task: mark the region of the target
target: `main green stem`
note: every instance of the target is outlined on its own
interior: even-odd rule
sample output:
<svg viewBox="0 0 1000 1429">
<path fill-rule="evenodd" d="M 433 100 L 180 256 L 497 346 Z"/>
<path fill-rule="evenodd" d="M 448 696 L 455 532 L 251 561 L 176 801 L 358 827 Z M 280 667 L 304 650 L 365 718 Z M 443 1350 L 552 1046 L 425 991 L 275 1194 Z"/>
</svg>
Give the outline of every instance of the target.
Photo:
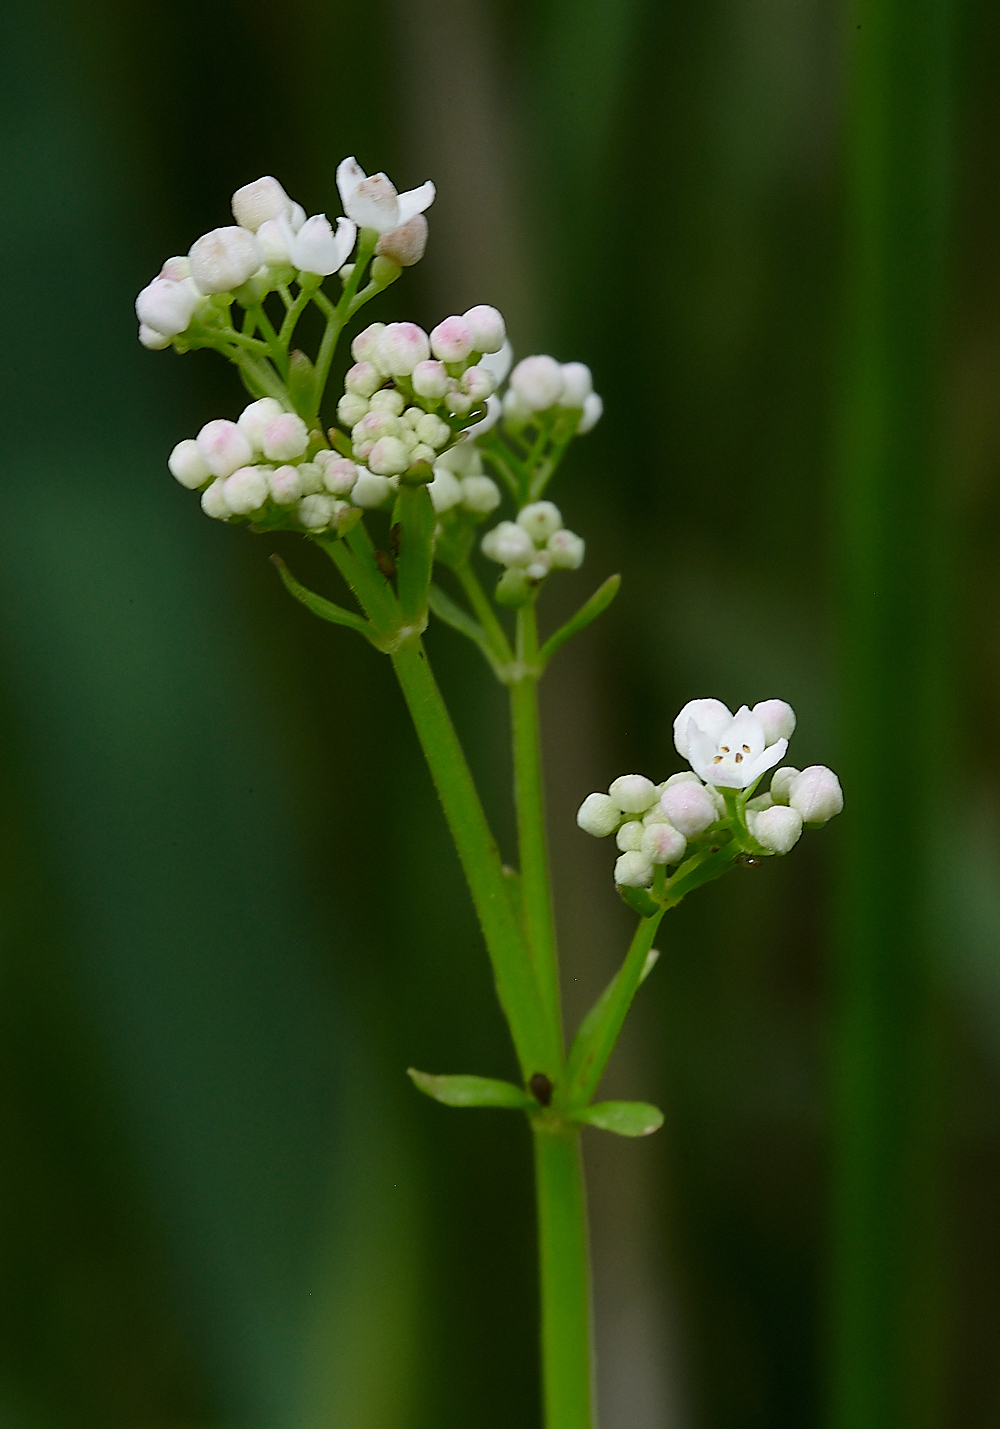
<svg viewBox="0 0 1000 1429">
<path fill-rule="evenodd" d="M 541 1299 L 541 1345 L 546 1429 L 591 1429 L 593 1422 L 593 1372 L 589 1243 L 579 1129 L 570 1126 L 549 1130 L 541 1123 L 534 1132 Z"/>
</svg>

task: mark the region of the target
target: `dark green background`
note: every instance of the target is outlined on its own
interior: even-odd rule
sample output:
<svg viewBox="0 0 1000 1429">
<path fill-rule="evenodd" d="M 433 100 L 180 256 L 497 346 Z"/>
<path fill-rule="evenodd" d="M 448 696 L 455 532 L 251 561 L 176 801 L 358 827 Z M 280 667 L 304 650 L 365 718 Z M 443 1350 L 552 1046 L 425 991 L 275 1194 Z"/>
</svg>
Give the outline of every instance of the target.
<svg viewBox="0 0 1000 1429">
<path fill-rule="evenodd" d="M 996 532 L 1000 394 L 997 171 L 1000 13 L 983 0 L 957 8 L 948 59 L 932 45 L 897 77 L 863 72 L 881 22 L 914 34 L 940 7 L 868 0 L 861 28 L 832 0 L 417 1 L 376 6 L 220 0 L 89 6 L 43 2 L 3 9 L 4 498 L 0 571 L 2 1022 L 0 1029 L 0 1426 L 4 1429 L 494 1429 L 537 1424 L 531 1185 L 526 1132 L 514 1116 L 450 1112 L 415 1095 L 403 1068 L 510 1075 L 513 1063 L 466 894 L 386 661 L 287 600 L 260 540 L 205 520 L 164 467 L 172 443 L 241 405 L 237 379 L 211 354 L 148 354 L 135 343 L 132 299 L 164 259 L 227 218 L 231 190 L 270 171 L 311 211 L 338 212 L 333 169 L 347 152 L 406 186 L 435 178 L 429 253 L 371 312 L 432 323 L 481 300 L 504 310 L 516 348 L 590 363 L 606 420 L 572 451 L 551 494 L 589 543 L 585 571 L 552 584 L 550 621 L 620 568 L 626 584 L 610 614 L 554 667 L 543 696 L 568 1010 L 578 1018 L 619 957 L 630 924 L 610 885 L 611 852 L 574 829 L 577 802 L 623 770 L 672 773 L 671 718 L 688 697 L 788 698 L 800 715 L 792 757 L 842 769 L 848 810 L 784 860 L 706 889 L 675 915 L 606 1089 L 663 1105 L 665 1131 L 638 1146 L 593 1134 L 590 1161 L 604 1429 L 809 1429 L 836 1409 L 840 1427 L 1000 1426 L 1000 943 Z M 895 1356 L 921 1388 L 921 1409 L 849 1411 L 857 1263 L 872 1223 L 928 1272 L 905 1287 L 874 1263 L 873 1337 L 911 1300 L 927 1315 Z M 886 371 L 901 374 L 904 442 L 873 475 L 843 434 L 871 393 L 863 322 L 881 290 L 863 255 L 884 192 L 883 265 L 938 359 L 906 387 L 919 334 L 893 324 Z M 428 641 L 507 851 L 511 846 L 503 703 L 486 670 L 449 630 Z M 926 252 L 907 187 L 859 179 L 880 122 L 849 94 L 857 65 L 889 106 L 889 175 L 939 145 L 950 237 Z M 861 1164 L 856 1127 L 917 1127 L 906 1149 Z M 867 1001 L 856 968 L 867 936 L 878 950 L 881 990 Z M 333 591 L 328 565 L 290 542 L 296 572 Z M 869 511 L 883 522 L 862 560 Z"/>
</svg>

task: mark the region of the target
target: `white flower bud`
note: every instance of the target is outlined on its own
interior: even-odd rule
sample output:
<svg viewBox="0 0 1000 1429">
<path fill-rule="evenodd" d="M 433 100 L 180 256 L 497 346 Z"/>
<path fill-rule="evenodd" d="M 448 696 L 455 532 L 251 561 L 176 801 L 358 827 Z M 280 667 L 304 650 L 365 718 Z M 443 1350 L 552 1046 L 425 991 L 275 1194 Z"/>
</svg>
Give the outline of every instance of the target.
<svg viewBox="0 0 1000 1429">
<path fill-rule="evenodd" d="M 430 349 L 427 334 L 415 324 L 406 322 L 390 323 L 378 336 L 375 358 L 377 365 L 388 374 L 394 376 L 403 376 L 411 374 L 416 366 L 430 357 Z"/>
<path fill-rule="evenodd" d="M 323 484 L 330 494 L 341 497 L 347 496 L 352 490 L 358 478 L 358 467 L 350 460 L 331 450 L 323 449 L 318 452 L 314 458 L 315 464 L 321 469 Z"/>
<path fill-rule="evenodd" d="M 503 408 L 501 401 L 496 395 L 491 395 L 486 400 L 486 413 L 484 417 L 466 428 L 464 435 L 468 438 L 477 437 L 486 433 L 496 424 L 502 414 Z"/>
<path fill-rule="evenodd" d="M 309 217 L 296 234 L 286 222 L 282 232 L 291 265 L 301 271 L 328 277 L 342 266 L 352 251 L 356 238 L 356 226 L 347 219 L 339 218 L 334 232 L 325 214 Z"/>
<path fill-rule="evenodd" d="M 298 474 L 300 487 L 300 495 L 304 496 L 320 494 L 324 491 L 324 475 L 323 468 L 315 462 L 302 462 L 296 468 Z"/>
<path fill-rule="evenodd" d="M 506 429 L 515 433 L 521 430 L 532 418 L 533 411 L 511 386 L 503 396 L 502 407 L 503 421 Z"/>
<path fill-rule="evenodd" d="M 415 427 L 416 434 L 421 441 L 436 449 L 444 446 L 451 436 L 451 430 L 447 423 L 434 414 L 428 413 L 420 416 L 417 421 Z"/>
<path fill-rule="evenodd" d="M 834 772 L 825 766 L 807 766 L 792 783 L 789 794 L 789 804 L 801 815 L 803 822 L 810 824 L 823 824 L 843 810 L 844 803 L 842 789 L 838 778 Z"/>
<path fill-rule="evenodd" d="M 789 797 L 791 786 L 801 771 L 791 766 L 784 766 L 775 771 L 770 784 L 770 795 L 774 803 L 786 805 L 789 803 Z"/>
<path fill-rule="evenodd" d="M 796 716 L 791 706 L 782 700 L 772 699 L 756 704 L 752 711 L 763 728 L 767 747 L 772 745 L 782 738 L 789 739 L 796 728 Z"/>
<path fill-rule="evenodd" d="M 308 445 L 308 430 L 304 421 L 297 414 L 283 412 L 266 423 L 263 432 L 263 449 L 265 456 L 274 461 L 283 462 L 304 454 Z"/>
<path fill-rule="evenodd" d="M 423 257 L 428 239 L 428 223 L 423 213 L 419 213 L 399 227 L 381 236 L 377 244 L 375 252 L 377 256 L 386 258 L 401 267 L 413 266 Z"/>
<path fill-rule="evenodd" d="M 373 508 L 382 504 L 389 495 L 392 489 L 389 480 L 384 476 L 373 473 L 362 467 L 351 493 L 351 500 L 354 505 L 365 508 Z"/>
<path fill-rule="evenodd" d="M 687 846 L 685 837 L 669 822 L 656 822 L 644 827 L 640 847 L 640 851 L 647 860 L 655 865 L 677 864 L 683 859 Z"/>
<path fill-rule="evenodd" d="M 483 471 L 482 454 L 475 444 L 467 440 L 460 440 L 457 444 L 438 456 L 434 465 L 443 465 L 460 477 L 481 475 Z"/>
<path fill-rule="evenodd" d="M 264 429 L 271 420 L 282 415 L 285 410 L 279 401 L 273 398 L 263 398 L 249 404 L 240 415 L 237 424 L 251 444 L 255 451 L 263 452 Z"/>
<path fill-rule="evenodd" d="M 446 363 L 455 363 L 464 361 L 475 348 L 472 330 L 463 318 L 456 316 L 451 316 L 440 323 L 431 331 L 430 338 L 431 351 L 435 357 Z"/>
<path fill-rule="evenodd" d="M 256 235 L 264 256 L 265 263 L 273 267 L 288 267 L 292 266 L 285 238 L 285 231 L 280 223 L 274 218 L 261 223 Z"/>
<path fill-rule="evenodd" d="M 417 364 L 413 370 L 411 379 L 414 392 L 419 396 L 435 401 L 443 398 L 449 389 L 450 378 L 443 363 L 433 359 L 427 359 Z"/>
<path fill-rule="evenodd" d="M 638 852 L 641 848 L 644 831 L 643 824 L 637 820 L 629 820 L 620 826 L 616 835 L 616 842 L 620 852 Z"/>
<path fill-rule="evenodd" d="M 344 425 L 353 429 L 364 417 L 369 412 L 369 401 L 357 394 L 348 392 L 339 399 L 337 410 L 338 418 Z"/>
<path fill-rule="evenodd" d="M 135 302 L 135 311 L 141 323 L 168 338 L 178 335 L 188 328 L 199 297 L 188 282 L 178 282 L 159 276 L 139 293 Z"/>
<path fill-rule="evenodd" d="M 626 813 L 642 814 L 653 805 L 657 797 L 656 788 L 650 780 L 644 776 L 634 774 L 621 776 L 614 780 L 609 788 L 609 796 L 619 809 Z"/>
<path fill-rule="evenodd" d="M 552 357 L 545 355 L 526 357 L 512 371 L 510 381 L 510 387 L 526 408 L 531 412 L 547 410 L 557 403 L 562 395 L 564 383 L 561 365 Z"/>
<path fill-rule="evenodd" d="M 376 362 L 376 355 L 379 337 L 385 331 L 386 325 L 382 323 L 373 323 L 354 338 L 351 344 L 351 352 L 356 362 Z"/>
<path fill-rule="evenodd" d="M 661 796 L 667 788 L 671 788 L 680 783 L 693 783 L 702 788 L 703 782 L 693 771 L 689 770 L 676 773 L 668 778 L 659 788 Z"/>
<path fill-rule="evenodd" d="M 540 581 L 548 575 L 550 568 L 547 553 L 543 551 L 538 553 L 531 563 L 523 569 L 525 576 L 534 581 Z"/>
<path fill-rule="evenodd" d="M 228 226 L 215 229 L 198 239 L 189 251 L 192 277 L 200 291 L 205 294 L 228 292 L 242 285 L 262 266 L 264 259 L 263 251 L 255 236 L 243 227 Z"/>
<path fill-rule="evenodd" d="M 189 257 L 177 255 L 165 260 L 158 276 L 167 279 L 180 283 L 190 278 L 191 274 L 191 267 Z"/>
<path fill-rule="evenodd" d="M 457 505 L 462 499 L 462 486 L 458 478 L 446 468 L 438 466 L 434 468 L 434 478 L 428 486 L 428 490 L 435 512 L 442 513 Z"/>
<path fill-rule="evenodd" d="M 615 831 L 621 820 L 621 811 L 608 795 L 600 793 L 592 793 L 583 801 L 577 814 L 577 824 L 585 832 L 595 837 L 604 837 Z"/>
<path fill-rule="evenodd" d="M 473 400 L 469 395 L 458 390 L 451 390 L 446 395 L 444 400 L 446 408 L 453 414 L 463 416 L 468 414 L 474 405 Z"/>
<path fill-rule="evenodd" d="M 484 535 L 481 545 L 483 552 L 488 558 L 507 566 L 525 565 L 532 561 L 536 554 L 534 544 L 529 534 L 521 527 L 510 521 L 503 521 Z"/>
<path fill-rule="evenodd" d="M 178 482 L 188 489 L 195 489 L 207 482 L 212 474 L 203 457 L 196 441 L 192 439 L 185 439 L 178 443 L 173 449 L 168 460 L 169 469 Z"/>
<path fill-rule="evenodd" d="M 419 443 L 410 450 L 410 459 L 411 465 L 418 462 L 425 462 L 433 466 L 437 454 L 434 448 L 426 443 Z"/>
<path fill-rule="evenodd" d="M 268 472 L 254 466 L 244 466 L 225 479 L 224 494 L 227 505 L 234 514 L 247 514 L 260 508 L 267 499 L 269 489 Z"/>
<path fill-rule="evenodd" d="M 234 422 L 223 419 L 218 419 L 209 422 L 201 429 L 196 440 L 198 448 L 205 463 L 212 475 L 219 477 L 227 477 L 241 467 L 248 465 L 252 461 L 253 453 L 249 440 Z"/>
<path fill-rule="evenodd" d="M 517 523 L 530 534 L 536 544 L 543 545 L 551 535 L 562 528 L 562 518 L 559 510 L 551 501 L 539 501 L 525 506 L 517 515 Z"/>
<path fill-rule="evenodd" d="M 582 564 L 585 553 L 585 542 L 581 537 L 566 528 L 553 533 L 547 543 L 547 552 L 554 568 L 565 569 L 578 569 Z"/>
<path fill-rule="evenodd" d="M 483 402 L 494 392 L 497 384 L 493 376 L 485 366 L 479 365 L 467 368 L 462 377 L 462 388 L 476 404 Z"/>
<path fill-rule="evenodd" d="M 615 883 L 625 887 L 647 887 L 652 883 L 654 871 L 652 865 L 640 852 L 627 852 L 620 855 L 616 862 L 614 875 Z"/>
<path fill-rule="evenodd" d="M 783 805 L 776 805 L 760 812 L 747 811 L 748 826 L 753 837 L 766 849 L 777 854 L 785 854 L 793 847 L 802 833 L 803 821 L 797 810 Z"/>
<path fill-rule="evenodd" d="M 603 400 L 597 393 L 591 393 L 586 398 L 583 405 L 583 414 L 577 428 L 577 435 L 584 435 L 593 429 L 603 414 Z"/>
<path fill-rule="evenodd" d="M 215 519 L 226 520 L 233 514 L 226 501 L 224 490 L 226 478 L 219 478 L 213 481 L 211 485 L 201 494 L 201 506 L 205 514 Z"/>
<path fill-rule="evenodd" d="M 495 482 L 487 476 L 471 476 L 463 479 L 461 485 L 463 506 L 474 513 L 487 514 L 496 509 L 501 501 L 501 493 Z"/>
<path fill-rule="evenodd" d="M 369 399 L 381 388 L 384 381 L 384 376 L 372 362 L 360 362 L 353 365 L 346 373 L 344 383 L 345 391 L 359 395 L 364 398 Z"/>
<path fill-rule="evenodd" d="M 148 350 L 163 350 L 171 345 L 171 338 L 155 330 L 144 323 L 139 323 L 138 338 L 142 346 Z"/>
<path fill-rule="evenodd" d="M 471 308 L 463 314 L 463 318 L 471 333 L 473 342 L 473 349 L 484 354 L 497 354 L 502 348 L 506 338 L 506 331 L 504 319 L 497 309 L 484 303 Z M 507 374 L 504 372 L 498 381 Z"/>
<path fill-rule="evenodd" d="M 715 822 L 719 816 L 715 801 L 709 791 L 702 784 L 684 781 L 673 785 L 665 790 L 660 799 L 660 807 L 676 829 L 686 837 L 690 838 L 703 832 Z"/>
<path fill-rule="evenodd" d="M 406 471 L 411 463 L 408 448 L 397 436 L 388 436 L 377 439 L 368 455 L 368 465 L 371 471 L 382 476 L 399 475 Z"/>
<path fill-rule="evenodd" d="M 291 505 L 303 496 L 302 484 L 300 477 L 300 468 L 290 465 L 283 465 L 269 472 L 268 482 L 271 498 L 280 506 Z"/>
<path fill-rule="evenodd" d="M 746 806 L 748 810 L 759 812 L 774 806 L 775 802 L 770 793 L 765 793 L 749 800 Z"/>
<path fill-rule="evenodd" d="M 562 363 L 563 391 L 558 404 L 566 408 L 583 408 L 586 399 L 593 391 L 592 377 L 589 367 L 580 362 Z"/>
<path fill-rule="evenodd" d="M 265 176 L 238 189 L 232 196 L 232 211 L 237 223 L 244 228 L 256 232 L 265 221 L 278 219 L 279 215 L 291 218 L 292 203 L 280 183 L 271 176 Z"/>
<path fill-rule="evenodd" d="M 299 502 L 296 513 L 301 524 L 308 530 L 318 531 L 324 529 L 330 524 L 337 512 L 338 504 L 331 496 L 320 494 L 304 496 Z"/>
<path fill-rule="evenodd" d="M 369 399 L 369 410 L 386 412 L 396 417 L 402 416 L 405 406 L 405 399 L 402 393 L 393 388 L 377 390 Z"/>
</svg>

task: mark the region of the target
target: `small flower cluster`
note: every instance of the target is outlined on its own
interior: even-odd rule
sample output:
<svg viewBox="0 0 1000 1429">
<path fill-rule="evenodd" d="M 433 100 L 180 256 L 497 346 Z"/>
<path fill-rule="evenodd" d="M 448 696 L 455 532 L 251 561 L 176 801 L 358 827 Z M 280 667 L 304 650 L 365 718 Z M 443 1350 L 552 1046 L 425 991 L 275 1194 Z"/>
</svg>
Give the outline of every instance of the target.
<svg viewBox="0 0 1000 1429">
<path fill-rule="evenodd" d="M 510 433 L 520 433 L 528 426 L 540 424 L 546 414 L 550 419 L 567 411 L 579 411 L 581 415 L 573 428 L 577 435 L 587 434 L 596 424 L 603 413 L 603 400 L 594 392 L 590 369 L 580 361 L 561 364 L 552 356 L 536 355 L 523 359 L 512 371 L 508 388 L 503 400 L 503 426 Z"/>
<path fill-rule="evenodd" d="M 515 521 L 502 521 L 482 538 L 482 550 L 487 557 L 508 568 L 497 587 L 497 598 L 502 603 L 520 603 L 529 588 L 537 585 L 552 569 L 576 569 L 583 563 L 585 544 L 582 538 L 564 527 L 560 511 L 552 502 L 544 500 L 524 505 Z"/>
<path fill-rule="evenodd" d="M 843 796 L 837 775 L 824 766 L 777 768 L 768 793 L 753 799 L 748 797 L 762 776 L 782 760 L 795 727 L 795 713 L 785 701 L 769 700 L 733 714 L 719 700 L 693 700 L 683 707 L 674 724 L 675 747 L 693 766 L 658 785 L 641 775 L 624 775 L 612 783 L 607 794 L 593 793 L 585 799 L 577 815 L 578 827 L 598 838 L 614 833 L 621 853 L 615 868 L 615 882 L 624 887 L 647 887 L 653 882 L 656 866 L 679 863 L 693 842 L 697 850 L 724 837 L 736 839 L 734 853 L 787 854 L 798 840 L 805 825 L 822 826 L 843 809 Z"/>
</svg>

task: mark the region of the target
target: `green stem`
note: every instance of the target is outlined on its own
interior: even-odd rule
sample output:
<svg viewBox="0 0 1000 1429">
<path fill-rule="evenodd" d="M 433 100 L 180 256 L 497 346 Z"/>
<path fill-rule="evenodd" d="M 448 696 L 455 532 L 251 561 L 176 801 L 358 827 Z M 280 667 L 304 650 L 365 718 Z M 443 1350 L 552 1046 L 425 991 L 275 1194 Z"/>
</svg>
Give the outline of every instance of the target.
<svg viewBox="0 0 1000 1429">
<path fill-rule="evenodd" d="M 588 1227 L 578 1130 L 563 1125 L 550 1127 L 539 1118 L 534 1133 L 540 1269 L 542 1364 L 546 1429 L 593 1429 L 593 1369 L 591 1335 L 591 1300 Z"/>
<path fill-rule="evenodd" d="M 453 569 L 489 641 L 495 656 L 503 665 L 510 665 L 514 659 L 514 653 L 492 605 L 467 559 Z"/>
</svg>

